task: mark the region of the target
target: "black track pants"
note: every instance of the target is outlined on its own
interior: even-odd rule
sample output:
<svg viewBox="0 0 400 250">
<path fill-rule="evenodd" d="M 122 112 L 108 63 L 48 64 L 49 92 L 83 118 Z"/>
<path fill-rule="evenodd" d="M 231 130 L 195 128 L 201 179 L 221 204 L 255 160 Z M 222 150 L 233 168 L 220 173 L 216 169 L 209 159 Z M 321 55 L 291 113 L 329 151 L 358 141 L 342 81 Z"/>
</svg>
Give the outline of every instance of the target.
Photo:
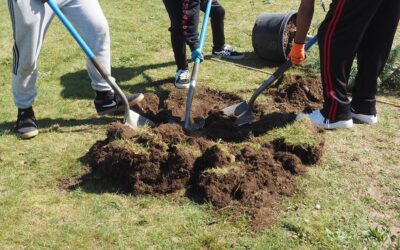
<svg viewBox="0 0 400 250">
<path fill-rule="evenodd" d="M 329 11 L 318 32 L 321 66 L 321 72 L 324 91 L 324 106 L 321 113 L 332 122 L 350 119 L 352 108 L 354 112 L 369 115 L 376 115 L 375 98 L 377 90 L 377 78 L 382 71 L 389 55 L 399 20 L 400 10 L 400 0 L 335 0 L 331 3 Z M 347 86 L 352 64 L 356 56 L 358 60 L 358 72 L 353 90 L 351 103 L 347 97 Z"/>
<path fill-rule="evenodd" d="M 188 69 L 188 64 L 186 54 L 186 40 L 193 40 L 190 38 L 185 40 L 182 21 L 183 19 L 183 0 L 163 0 L 165 6 L 170 18 L 171 24 L 169 31 L 171 32 L 171 41 L 178 70 L 179 69 Z M 224 27 L 224 20 L 225 12 L 224 8 L 220 5 L 218 1 L 214 1 L 212 5 L 210 16 L 213 35 L 214 50 L 221 50 L 225 44 Z M 191 19 L 195 20 L 194 23 L 199 19 L 199 11 L 194 10 L 194 13 L 191 13 Z M 204 11 L 208 1 L 200 0 L 200 4 L 199 8 Z M 197 30 L 199 26 L 195 25 L 191 25 L 190 28 Z M 197 45 L 191 44 L 187 44 L 193 49 Z"/>
</svg>

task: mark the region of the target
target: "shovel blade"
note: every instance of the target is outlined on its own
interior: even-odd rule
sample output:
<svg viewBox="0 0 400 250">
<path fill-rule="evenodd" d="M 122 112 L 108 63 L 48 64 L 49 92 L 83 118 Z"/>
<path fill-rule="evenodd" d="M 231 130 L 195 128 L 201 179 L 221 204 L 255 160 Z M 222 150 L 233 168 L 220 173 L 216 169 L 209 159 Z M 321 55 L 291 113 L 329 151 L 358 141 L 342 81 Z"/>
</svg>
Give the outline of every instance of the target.
<svg viewBox="0 0 400 250">
<path fill-rule="evenodd" d="M 193 131 L 198 130 L 203 128 L 205 124 L 205 120 L 203 119 L 194 119 L 196 120 L 192 123 L 189 119 L 188 121 L 185 120 L 183 128 L 188 131 Z"/>
<path fill-rule="evenodd" d="M 248 110 L 249 106 L 247 102 L 245 101 L 234 105 L 232 105 L 223 109 L 222 112 L 225 114 L 223 115 L 232 116 L 230 115 L 238 116 L 243 113 L 247 110 Z"/>
<path fill-rule="evenodd" d="M 130 111 L 126 113 L 124 119 L 124 123 L 134 129 L 141 127 L 147 126 L 151 127 L 155 126 L 155 123 L 149 119 L 131 110 L 128 110 Z"/>
<path fill-rule="evenodd" d="M 235 126 L 240 127 L 250 123 L 256 118 L 251 110 L 252 109 L 247 109 L 246 111 L 239 115 L 237 119 L 234 124 Z"/>
</svg>

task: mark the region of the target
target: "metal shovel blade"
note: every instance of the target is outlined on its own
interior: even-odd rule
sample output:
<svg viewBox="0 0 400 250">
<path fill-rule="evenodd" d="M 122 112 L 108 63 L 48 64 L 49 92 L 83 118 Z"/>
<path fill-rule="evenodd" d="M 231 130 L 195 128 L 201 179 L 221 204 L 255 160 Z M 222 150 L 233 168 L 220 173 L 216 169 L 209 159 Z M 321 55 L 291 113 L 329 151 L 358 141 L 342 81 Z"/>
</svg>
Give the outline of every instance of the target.
<svg viewBox="0 0 400 250">
<path fill-rule="evenodd" d="M 129 110 L 129 111 L 125 113 L 124 121 L 124 125 L 125 124 L 134 129 L 141 127 L 147 126 L 151 127 L 155 126 L 155 123 L 149 119 L 131 110 Z"/>
<path fill-rule="evenodd" d="M 183 128 L 188 131 L 193 131 L 198 130 L 203 128 L 205 124 L 205 120 L 203 119 L 195 119 L 195 121 L 193 123 L 189 120 L 185 120 Z"/>
<path fill-rule="evenodd" d="M 230 115 L 238 116 L 246 111 L 249 107 L 247 102 L 245 101 L 234 105 L 232 105 L 223 109 L 222 110 L 223 114 L 227 116 L 232 116 Z"/>
<path fill-rule="evenodd" d="M 256 118 L 251 110 L 252 109 L 247 109 L 246 111 L 239 115 L 237 119 L 234 124 L 235 126 L 240 127 L 250 123 Z"/>
</svg>

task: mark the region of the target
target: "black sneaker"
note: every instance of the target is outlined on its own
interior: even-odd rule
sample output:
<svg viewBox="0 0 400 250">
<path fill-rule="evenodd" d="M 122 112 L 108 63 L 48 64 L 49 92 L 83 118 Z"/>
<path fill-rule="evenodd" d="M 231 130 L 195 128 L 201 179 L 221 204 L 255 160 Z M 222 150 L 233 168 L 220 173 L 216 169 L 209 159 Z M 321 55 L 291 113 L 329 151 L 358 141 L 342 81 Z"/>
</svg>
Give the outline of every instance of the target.
<svg viewBox="0 0 400 250">
<path fill-rule="evenodd" d="M 18 114 L 17 121 L 14 127 L 14 132 L 18 134 L 22 139 L 29 139 L 34 137 L 39 134 L 38 133 L 38 128 L 32 107 L 25 109 L 18 109 Z"/>
<path fill-rule="evenodd" d="M 94 101 L 95 107 L 98 114 L 101 115 L 113 114 L 124 111 L 123 103 L 121 99 L 119 96 L 110 91 L 106 91 L 100 92 L 101 91 L 96 91 L 96 97 Z M 130 94 L 126 95 L 126 96 L 128 100 L 130 108 L 131 107 L 135 105 L 139 102 L 143 100 L 144 96 L 142 93 L 136 93 L 134 94 Z"/>
<path fill-rule="evenodd" d="M 239 60 L 244 58 L 244 53 L 236 52 L 233 47 L 233 46 L 227 44 L 225 45 L 224 45 L 223 49 L 219 51 L 215 51 L 217 50 L 213 49 L 212 53 L 214 56 L 218 56 L 222 58 L 234 60 Z"/>
</svg>

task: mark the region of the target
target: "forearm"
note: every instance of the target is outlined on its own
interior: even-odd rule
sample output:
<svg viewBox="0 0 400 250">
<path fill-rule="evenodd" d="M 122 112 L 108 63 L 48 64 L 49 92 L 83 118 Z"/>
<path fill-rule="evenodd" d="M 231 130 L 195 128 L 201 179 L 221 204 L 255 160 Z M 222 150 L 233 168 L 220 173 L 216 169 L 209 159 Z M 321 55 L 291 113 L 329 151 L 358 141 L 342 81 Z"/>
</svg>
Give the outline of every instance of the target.
<svg viewBox="0 0 400 250">
<path fill-rule="evenodd" d="M 309 30 L 313 16 L 314 12 L 314 8 L 315 0 L 302 0 L 298 11 L 296 23 L 297 29 L 294 41 L 295 41 L 295 43 L 301 44 L 305 42 L 307 34 Z"/>
</svg>

